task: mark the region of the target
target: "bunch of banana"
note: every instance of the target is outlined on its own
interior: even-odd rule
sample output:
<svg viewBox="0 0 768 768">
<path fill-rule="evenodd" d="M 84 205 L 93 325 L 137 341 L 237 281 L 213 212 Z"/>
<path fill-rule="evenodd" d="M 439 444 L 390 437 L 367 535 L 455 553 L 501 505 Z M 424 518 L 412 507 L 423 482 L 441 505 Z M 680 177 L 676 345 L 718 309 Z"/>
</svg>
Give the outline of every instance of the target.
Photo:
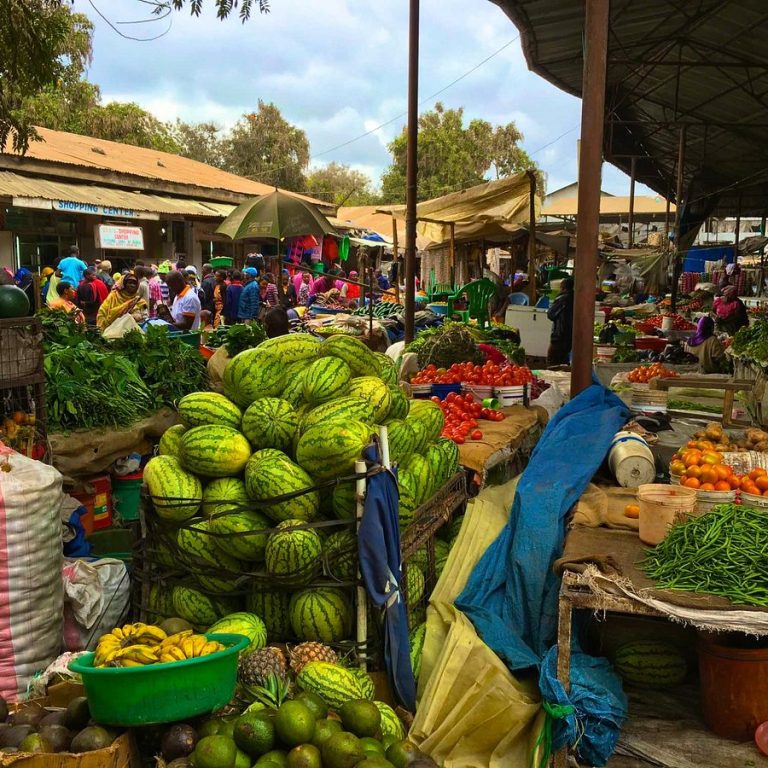
<svg viewBox="0 0 768 768">
<path fill-rule="evenodd" d="M 158 659 L 154 649 L 167 639 L 166 633 L 157 626 L 141 623 L 129 624 L 114 629 L 100 638 L 97 647 L 94 660 L 94 667 L 115 666 L 112 662 L 122 660 L 135 662 L 138 664 L 155 663 Z M 132 651 L 138 649 L 135 653 L 123 655 L 122 651 Z M 131 666 L 137 664 L 122 664 L 119 666 Z"/>
<path fill-rule="evenodd" d="M 161 661 L 173 661 L 194 658 L 211 654 L 224 649 L 224 645 L 215 641 L 209 641 L 204 635 L 194 634 L 190 629 L 176 634 L 168 638 L 160 644 Z"/>
</svg>

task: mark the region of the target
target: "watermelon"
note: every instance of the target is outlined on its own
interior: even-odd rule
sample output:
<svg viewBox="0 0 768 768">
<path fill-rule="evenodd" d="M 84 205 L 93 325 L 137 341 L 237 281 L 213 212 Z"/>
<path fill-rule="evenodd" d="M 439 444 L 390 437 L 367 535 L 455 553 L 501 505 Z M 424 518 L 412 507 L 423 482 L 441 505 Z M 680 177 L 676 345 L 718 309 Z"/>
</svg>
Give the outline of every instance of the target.
<svg viewBox="0 0 768 768">
<path fill-rule="evenodd" d="M 409 607 L 414 606 L 422 601 L 425 593 L 425 578 L 423 572 L 415 565 L 411 561 L 405 565 L 405 590 L 407 594 L 407 602 Z"/>
<path fill-rule="evenodd" d="M 293 594 L 290 601 L 289 614 L 292 630 L 297 637 L 304 641 L 317 641 L 325 643 L 336 643 L 350 638 L 353 624 L 353 612 L 351 603 L 343 590 L 329 587 L 306 589 Z"/>
<path fill-rule="evenodd" d="M 236 478 L 227 477 L 213 479 L 205 486 L 202 499 L 202 511 L 205 516 L 210 516 L 221 512 L 238 511 L 247 508 L 250 503 L 243 480 Z"/>
<path fill-rule="evenodd" d="M 182 522 L 194 516 L 200 507 L 203 494 L 201 482 L 196 476 L 184 470 L 175 458 L 163 455 L 152 458 L 144 468 L 144 479 L 152 499 L 156 513 L 163 519 L 176 522 Z"/>
<path fill-rule="evenodd" d="M 364 670 L 359 667 L 351 666 L 349 669 L 358 681 L 363 692 L 363 697 L 369 701 L 373 701 L 375 697 L 375 683 L 369 674 Z"/>
<path fill-rule="evenodd" d="M 445 420 L 443 412 L 440 406 L 430 400 L 412 400 L 410 406 L 408 416 L 408 420 L 416 420 L 424 424 L 426 428 L 427 439 L 427 443 L 431 443 L 437 440 L 443 430 L 445 424 Z"/>
<path fill-rule="evenodd" d="M 251 454 L 251 448 L 247 440 L 239 431 L 227 426 L 207 425 L 190 429 L 182 436 L 180 448 L 180 463 L 185 470 L 206 477 L 224 477 L 237 475 L 244 469 Z"/>
<path fill-rule="evenodd" d="M 240 406 L 244 408 L 260 397 L 274 396 L 279 392 L 283 380 L 284 366 L 280 358 L 274 353 L 264 350 L 259 346 L 239 353 L 226 364 L 223 376 L 224 394 Z"/>
<path fill-rule="evenodd" d="M 387 422 L 390 462 L 400 464 L 406 462 L 415 451 L 416 438 L 410 425 L 404 420 L 396 419 Z"/>
<path fill-rule="evenodd" d="M 654 640 L 642 640 L 627 643 L 619 647 L 615 653 L 614 662 L 615 669 L 625 683 L 637 687 L 660 690 L 679 686 L 687 676 L 687 664 L 684 655 L 671 643 Z"/>
<path fill-rule="evenodd" d="M 305 586 L 317 575 L 321 565 L 322 542 L 316 530 L 296 527 L 306 525 L 305 521 L 288 519 L 278 525 L 278 530 L 269 537 L 265 551 L 266 571 L 281 584 L 293 586 Z"/>
<path fill-rule="evenodd" d="M 382 737 L 391 737 L 398 741 L 404 740 L 406 736 L 406 731 L 400 719 L 392 708 L 384 702 L 378 701 L 374 701 L 381 715 L 381 723 L 380 725 Z"/>
<path fill-rule="evenodd" d="M 369 444 L 373 430 L 371 426 L 355 420 L 346 423 L 334 422 L 330 425 L 319 424 L 306 431 L 299 440 L 296 451 L 297 462 L 309 475 L 319 481 L 347 475 L 353 472 L 355 461 L 360 459 L 363 449 Z"/>
<path fill-rule="evenodd" d="M 379 364 L 379 377 L 386 383 L 388 387 L 393 388 L 397 386 L 399 377 L 398 372 L 398 368 L 394 360 L 386 354 L 378 352 L 373 352 Z"/>
<path fill-rule="evenodd" d="M 237 405 L 223 395 L 213 392 L 194 392 L 187 395 L 180 400 L 177 407 L 182 422 L 188 428 L 209 425 L 222 425 L 231 427 L 239 430 L 242 417 L 242 411 Z"/>
<path fill-rule="evenodd" d="M 299 492 L 313 487 L 313 482 L 309 475 L 283 453 L 274 449 L 264 449 L 253 454 L 245 468 L 245 482 L 248 495 L 253 501 L 262 502 L 287 494 Z M 288 519 L 299 519 L 305 521 L 311 521 L 317 519 L 319 507 L 319 495 L 317 491 L 309 491 L 290 499 L 265 506 L 261 511 L 273 521 L 278 522 Z"/>
<path fill-rule="evenodd" d="M 299 689 L 316 694 L 328 703 L 333 709 L 338 710 L 348 701 L 364 698 L 364 693 L 357 678 L 347 669 L 337 664 L 320 661 L 313 661 L 305 665 L 296 677 L 296 684 Z"/>
<path fill-rule="evenodd" d="M 332 496 L 333 515 L 340 519 L 351 520 L 356 518 L 356 482 L 354 481 L 339 482 L 334 488 Z"/>
<path fill-rule="evenodd" d="M 413 522 L 416 510 L 419 506 L 416 482 L 413 475 L 406 469 L 400 468 L 398 472 L 399 504 L 399 522 L 401 531 L 403 531 Z"/>
<path fill-rule="evenodd" d="M 267 632 L 265 624 L 259 616 L 253 613 L 243 612 L 236 612 L 225 616 L 217 621 L 208 628 L 207 634 L 239 634 L 249 638 L 250 643 L 243 652 L 252 652 L 265 647 L 267 643 Z"/>
<path fill-rule="evenodd" d="M 179 585 L 174 587 L 172 593 L 172 603 L 175 616 L 182 618 L 199 628 L 206 628 L 213 624 L 220 618 L 235 611 L 236 605 L 231 599 L 210 597 L 193 588 Z"/>
<path fill-rule="evenodd" d="M 436 538 L 435 543 L 435 576 L 439 579 L 445 567 L 450 551 L 450 547 L 448 543 Z"/>
<path fill-rule="evenodd" d="M 460 470 L 460 453 L 458 445 L 452 440 L 445 438 L 441 438 L 434 444 L 443 454 L 445 458 L 447 475 L 446 480 L 449 479 Z"/>
<path fill-rule="evenodd" d="M 407 615 L 407 621 L 409 629 L 413 628 L 426 621 L 426 607 L 422 602 L 415 606 L 408 606 Z"/>
<path fill-rule="evenodd" d="M 424 454 L 424 457 L 431 472 L 433 493 L 442 487 L 453 474 L 450 459 L 444 449 L 437 444 L 433 444 L 428 447 Z"/>
<path fill-rule="evenodd" d="M 422 623 L 414 628 L 410 633 L 409 643 L 410 647 L 410 659 L 414 677 L 418 684 L 421 667 L 422 654 L 426 631 L 426 624 Z"/>
<path fill-rule="evenodd" d="M 415 495 L 415 499 L 418 506 L 424 503 L 430 499 L 434 492 L 432 470 L 425 457 L 419 454 L 415 454 L 410 457 L 407 466 L 407 470 L 414 480 L 414 486 L 412 489 Z"/>
<path fill-rule="evenodd" d="M 172 591 L 168 591 L 157 585 L 152 585 L 149 590 L 147 602 L 147 612 L 154 620 L 158 622 L 165 618 L 169 618 L 175 615 L 173 601 L 173 595 Z"/>
<path fill-rule="evenodd" d="M 288 611 L 289 607 L 289 594 L 283 591 L 267 591 L 256 585 L 251 593 L 246 596 L 246 609 L 262 618 L 266 627 L 267 633 L 271 642 L 283 641 L 289 637 L 291 631 Z"/>
<path fill-rule="evenodd" d="M 355 580 L 358 568 L 358 556 L 357 538 L 351 530 L 345 529 L 336 532 L 330 535 L 323 544 L 323 552 L 324 570 L 331 577 L 341 582 Z"/>
<path fill-rule="evenodd" d="M 338 334 L 331 337 L 322 344 L 319 355 L 324 356 L 334 356 L 346 362 L 354 376 L 379 376 L 380 368 L 375 353 L 371 350 L 360 340 L 345 334 Z"/>
<path fill-rule="evenodd" d="M 376 423 L 381 423 L 386 420 L 391 406 L 392 398 L 392 392 L 382 380 L 374 376 L 364 376 L 351 379 L 347 388 L 347 395 L 360 397 L 370 403 L 373 409 L 373 418 Z"/>
<path fill-rule="evenodd" d="M 307 369 L 307 365 L 306 361 L 300 361 L 286 367 L 284 378 L 284 386 L 281 392 L 279 392 L 280 397 L 296 407 L 303 403 L 303 384 Z"/>
<path fill-rule="evenodd" d="M 300 362 L 304 363 L 315 356 L 320 352 L 323 341 L 306 333 L 298 333 L 284 335 L 268 339 L 261 343 L 257 348 L 276 355 L 284 365 L 290 365 Z"/>
<path fill-rule="evenodd" d="M 449 547 L 452 546 L 459 534 L 464 520 L 464 515 L 462 514 L 454 517 L 447 526 L 445 526 L 440 530 L 438 535 L 443 539 L 449 543 Z"/>
<path fill-rule="evenodd" d="M 405 395 L 399 387 L 390 387 L 391 403 L 387 418 L 390 419 L 405 419 L 409 411 L 409 402 Z"/>
<path fill-rule="evenodd" d="M 212 537 L 214 544 L 221 552 L 247 562 L 256 562 L 263 561 L 265 556 L 265 549 L 272 523 L 264 514 L 251 510 L 225 512 L 212 517 L 210 521 L 210 530 L 214 533 L 221 535 Z"/>
<path fill-rule="evenodd" d="M 309 366 L 303 380 L 303 394 L 306 401 L 315 404 L 320 404 L 333 399 L 343 394 L 352 376 L 349 366 L 341 359 L 334 357 L 324 357 L 316 360 Z"/>
<path fill-rule="evenodd" d="M 313 408 L 302 418 L 299 430 L 301 435 L 310 428 L 319 424 L 329 424 L 334 421 L 340 421 L 344 422 L 355 420 L 373 424 L 373 409 L 367 401 L 357 397 L 341 397 Z"/>
<path fill-rule="evenodd" d="M 215 545 L 215 537 L 210 535 L 211 525 L 211 520 L 199 520 L 186 527 L 178 529 L 176 542 L 179 552 L 181 561 L 193 569 L 201 565 L 225 570 L 233 574 L 239 574 L 243 569 L 242 564 L 231 554 L 226 554 Z"/>
<path fill-rule="evenodd" d="M 423 453 L 427 448 L 429 443 L 428 438 L 428 427 L 421 421 L 414 419 L 406 418 L 406 423 L 411 429 L 414 439 L 413 447 L 414 449 L 413 453 Z"/>
<path fill-rule="evenodd" d="M 21 289 L 14 285 L 0 285 L 0 319 L 5 319 L 23 317 L 29 315 L 30 303 L 27 294 Z"/>
<path fill-rule="evenodd" d="M 181 438 L 186 430 L 185 426 L 181 424 L 177 424 L 172 426 L 165 430 L 159 441 L 158 448 L 158 454 L 171 456 L 178 459 Z"/>
<path fill-rule="evenodd" d="M 242 431 L 255 451 L 265 448 L 273 448 L 283 451 L 290 448 L 298 425 L 298 416 L 292 404 L 286 400 L 274 397 L 265 397 L 257 400 L 250 405 L 245 412 L 242 421 Z"/>
</svg>

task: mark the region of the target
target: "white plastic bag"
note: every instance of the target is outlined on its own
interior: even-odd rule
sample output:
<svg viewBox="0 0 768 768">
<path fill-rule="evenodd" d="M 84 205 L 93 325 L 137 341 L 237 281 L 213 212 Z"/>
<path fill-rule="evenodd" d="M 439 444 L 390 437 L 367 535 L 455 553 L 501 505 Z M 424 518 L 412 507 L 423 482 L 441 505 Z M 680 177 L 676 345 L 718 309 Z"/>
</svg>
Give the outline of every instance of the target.
<svg viewBox="0 0 768 768">
<path fill-rule="evenodd" d="M 119 317 L 103 331 L 103 337 L 110 340 L 122 338 L 124 335 L 133 330 L 142 330 L 132 315 L 127 314 Z"/>
</svg>

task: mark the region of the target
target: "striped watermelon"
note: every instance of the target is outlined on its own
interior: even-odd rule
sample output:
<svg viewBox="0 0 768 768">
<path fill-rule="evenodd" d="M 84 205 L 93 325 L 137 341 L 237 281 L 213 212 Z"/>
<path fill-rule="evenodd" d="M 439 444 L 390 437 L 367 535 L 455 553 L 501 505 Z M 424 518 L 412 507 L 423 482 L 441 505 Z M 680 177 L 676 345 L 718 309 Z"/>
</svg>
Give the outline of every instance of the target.
<svg viewBox="0 0 768 768">
<path fill-rule="evenodd" d="M 381 423 L 386 420 L 391 406 L 392 394 L 390 390 L 382 380 L 373 376 L 364 376 L 351 379 L 347 388 L 347 395 L 360 397 L 370 403 L 373 408 L 373 418 L 376 423 Z"/>
<path fill-rule="evenodd" d="M 417 499 L 416 482 L 413 475 L 406 469 L 398 468 L 398 475 L 399 499 L 399 522 L 401 531 L 403 531 L 413 522 L 415 510 L 420 506 Z"/>
<path fill-rule="evenodd" d="M 299 430 L 302 434 L 310 428 L 319 424 L 328 424 L 333 421 L 339 421 L 346 422 L 354 420 L 373 424 L 373 409 L 368 401 L 358 397 L 341 397 L 313 408 L 302 418 Z"/>
<path fill-rule="evenodd" d="M 434 492 L 432 470 L 425 457 L 419 454 L 413 454 L 409 460 L 407 466 L 408 473 L 413 477 L 415 498 L 417 505 L 421 505 L 431 498 Z"/>
<path fill-rule="evenodd" d="M 267 643 L 267 630 L 264 622 L 257 614 L 246 612 L 236 612 L 227 615 L 217 621 L 208 628 L 208 634 L 237 634 L 249 637 L 250 643 L 244 652 L 252 652 L 265 647 Z"/>
<path fill-rule="evenodd" d="M 433 493 L 442 487 L 452 475 L 449 459 L 445 451 L 437 444 L 433 444 L 428 447 L 424 454 L 424 457 L 431 471 Z"/>
<path fill-rule="evenodd" d="M 181 561 L 193 569 L 201 565 L 220 568 L 231 573 L 236 574 L 243 570 L 242 565 L 232 554 L 226 554 L 215 545 L 215 537 L 210 535 L 211 521 L 202 519 L 191 523 L 188 527 L 183 527 L 178 530 L 176 542 L 180 555 Z"/>
<path fill-rule="evenodd" d="M 409 629 L 417 626 L 426 621 L 426 607 L 423 602 L 414 606 L 409 604 L 407 611 L 407 620 Z"/>
<path fill-rule="evenodd" d="M 292 595 L 289 608 L 289 614 L 292 630 L 297 637 L 304 641 L 319 641 L 325 643 L 334 643 L 349 639 L 351 635 L 353 614 L 351 603 L 343 590 L 327 587 L 304 589 Z"/>
<path fill-rule="evenodd" d="M 687 674 L 687 665 L 684 655 L 671 643 L 654 640 L 642 640 L 627 643 L 617 648 L 614 659 L 614 666 L 624 683 L 639 687 L 651 689 L 664 689 L 678 686 L 684 681 Z"/>
<path fill-rule="evenodd" d="M 414 439 L 413 448 L 414 446 L 414 453 L 423 453 L 427 448 L 429 443 L 428 438 L 428 428 L 423 422 L 416 419 L 406 418 L 406 422 L 411 429 Z"/>
<path fill-rule="evenodd" d="M 242 421 L 242 431 L 255 451 L 265 448 L 273 448 L 284 451 L 291 446 L 298 424 L 298 416 L 292 404 L 286 400 L 274 397 L 265 397 L 257 400 L 250 405 L 244 413 Z"/>
<path fill-rule="evenodd" d="M 423 572 L 415 565 L 411 561 L 405 565 L 405 583 L 407 595 L 407 602 L 409 606 L 414 606 L 422 601 L 425 593 L 425 578 Z"/>
<path fill-rule="evenodd" d="M 158 451 L 159 455 L 167 455 L 178 459 L 181 438 L 187 428 L 182 424 L 178 424 L 167 428 L 159 440 Z"/>
<path fill-rule="evenodd" d="M 201 482 L 196 476 L 184 470 L 175 458 L 163 455 L 152 458 L 144 468 L 144 480 L 148 487 L 156 512 L 161 519 L 177 522 L 182 522 L 194 516 L 200 507 L 203 494 Z"/>
<path fill-rule="evenodd" d="M 147 601 L 147 613 L 151 616 L 153 620 L 158 622 L 165 618 L 169 618 L 174 616 L 173 593 L 156 585 L 152 585 L 149 590 Z"/>
<path fill-rule="evenodd" d="M 338 334 L 332 336 L 321 345 L 320 356 L 334 356 L 346 362 L 354 376 L 379 376 L 380 368 L 375 353 L 371 350 L 360 340 L 345 334 Z"/>
<path fill-rule="evenodd" d="M 180 449 L 180 463 L 186 470 L 205 477 L 221 477 L 234 476 L 242 472 L 251 454 L 251 447 L 247 440 L 239 431 L 227 426 L 208 425 L 189 429 L 182 437 Z"/>
<path fill-rule="evenodd" d="M 313 481 L 303 469 L 293 462 L 283 453 L 274 449 L 264 449 L 253 454 L 245 469 L 245 482 L 248 495 L 253 501 L 262 502 L 287 494 L 301 491 L 313 487 Z M 317 519 L 319 506 L 319 495 L 317 491 L 310 491 L 290 499 L 265 506 L 261 511 L 273 521 L 278 522 L 289 519 L 299 519 L 305 521 L 311 521 Z"/>
<path fill-rule="evenodd" d="M 268 339 L 261 343 L 258 348 L 276 355 L 286 366 L 299 362 L 305 362 L 319 354 L 323 341 L 306 333 L 284 335 Z"/>
<path fill-rule="evenodd" d="M 313 661 L 305 665 L 296 677 L 296 683 L 299 689 L 317 694 L 335 710 L 340 709 L 346 702 L 364 698 L 363 692 L 359 682 L 349 670 L 337 664 L 320 661 Z"/>
<path fill-rule="evenodd" d="M 274 396 L 280 391 L 284 373 L 284 366 L 280 358 L 276 354 L 264 350 L 259 346 L 239 353 L 226 364 L 223 376 L 224 394 L 240 406 L 244 408 L 260 397 Z"/>
<path fill-rule="evenodd" d="M 388 421 L 387 426 L 388 432 L 389 452 L 391 462 L 400 464 L 406 462 L 415 451 L 416 438 L 410 424 L 403 420 L 397 419 Z"/>
<path fill-rule="evenodd" d="M 289 603 L 289 594 L 284 591 L 264 591 L 257 584 L 251 593 L 246 596 L 246 609 L 262 618 L 266 627 L 267 633 L 271 642 L 285 641 L 290 636 Z"/>
<path fill-rule="evenodd" d="M 308 584 L 319 572 L 321 565 L 322 542 L 316 530 L 296 527 L 305 525 L 305 521 L 288 519 L 278 525 L 278 530 L 268 538 L 265 553 L 266 571 L 283 585 L 300 586 Z"/>
<path fill-rule="evenodd" d="M 352 531 L 345 529 L 336 532 L 330 535 L 323 544 L 323 553 L 324 569 L 327 574 L 338 581 L 350 581 L 355 578 L 358 570 L 357 543 L 357 538 Z"/>
<path fill-rule="evenodd" d="M 344 424 L 335 421 L 330 425 L 319 424 L 306 431 L 299 440 L 296 451 L 297 462 L 309 475 L 319 481 L 347 475 L 353 472 L 355 461 L 361 458 L 362 451 L 369 443 L 373 430 L 371 426 L 354 420 Z"/>
<path fill-rule="evenodd" d="M 303 379 L 303 391 L 305 400 L 314 404 L 320 404 L 336 398 L 343 394 L 352 376 L 349 366 L 341 359 L 334 357 L 321 357 L 310 364 Z"/>
<path fill-rule="evenodd" d="M 194 392 L 187 395 L 180 400 L 177 407 L 181 420 L 187 428 L 209 425 L 221 425 L 228 426 L 239 430 L 242 417 L 242 411 L 237 405 L 223 395 L 213 392 Z"/>
<path fill-rule="evenodd" d="M 346 482 L 338 483 L 334 488 L 332 496 L 333 508 L 333 515 L 340 519 L 351 520 L 356 518 L 356 485 L 355 481 L 348 481 Z"/>
<path fill-rule="evenodd" d="M 410 659 L 414 677 L 417 682 L 419 678 L 421 668 L 422 654 L 426 631 L 426 624 L 422 623 L 414 628 L 410 633 Z"/>
<path fill-rule="evenodd" d="M 380 371 L 378 376 L 391 388 L 397 387 L 398 382 L 398 368 L 394 360 L 386 354 L 378 352 L 373 352 L 379 364 Z"/>
<path fill-rule="evenodd" d="M 409 402 L 405 395 L 399 387 L 390 387 L 391 403 L 387 418 L 390 419 L 404 419 L 407 417 L 409 410 Z"/>
<path fill-rule="evenodd" d="M 179 585 L 174 587 L 172 593 L 172 603 L 175 616 L 182 618 L 199 628 L 206 628 L 213 624 L 220 618 L 236 610 L 236 602 L 230 599 L 209 597 L 198 590 L 193 588 Z"/>
<path fill-rule="evenodd" d="M 415 420 L 419 421 L 425 425 L 427 432 L 427 442 L 431 443 L 437 440 L 444 428 L 445 420 L 442 410 L 438 404 L 428 400 L 412 400 L 410 406 L 408 416 L 408 420 Z"/>
<path fill-rule="evenodd" d="M 449 479 L 460 470 L 460 453 L 458 445 L 453 441 L 446 438 L 440 438 L 435 444 L 438 449 L 442 452 L 445 458 L 446 464 L 447 479 Z"/>
<path fill-rule="evenodd" d="M 439 539 L 435 539 L 435 573 L 438 579 L 439 579 L 445 567 L 450 551 L 450 547 L 448 543 Z"/>
<path fill-rule="evenodd" d="M 250 503 L 243 480 L 238 478 L 226 477 L 213 479 L 204 487 L 202 501 L 202 511 L 205 516 L 210 516 L 217 513 L 228 511 L 238 511 L 248 507 Z"/>
<path fill-rule="evenodd" d="M 459 534 L 464 520 L 464 515 L 462 514 L 454 517 L 447 526 L 445 526 L 440 530 L 438 535 L 452 546 Z"/>
<path fill-rule="evenodd" d="M 219 551 L 244 561 L 253 562 L 263 561 L 265 556 L 265 549 L 272 523 L 264 514 L 251 510 L 228 512 L 212 517 L 210 521 L 210 530 L 214 533 L 221 535 L 212 537 L 214 543 Z"/>
<path fill-rule="evenodd" d="M 373 701 L 375 697 L 375 683 L 369 674 L 364 670 L 358 667 L 352 666 L 349 669 L 358 681 L 363 692 L 363 696 L 366 700 Z"/>
<path fill-rule="evenodd" d="M 303 397 L 303 384 L 307 369 L 307 365 L 306 361 L 301 361 L 288 366 L 285 370 L 284 383 L 284 387 L 279 393 L 280 397 L 288 402 L 296 408 L 304 402 Z"/>
<path fill-rule="evenodd" d="M 374 701 L 381 715 L 381 726 L 382 738 L 387 736 L 392 737 L 397 741 L 401 741 L 405 739 L 406 735 L 406 731 L 400 719 L 392 708 L 384 702 L 378 701 Z"/>
</svg>

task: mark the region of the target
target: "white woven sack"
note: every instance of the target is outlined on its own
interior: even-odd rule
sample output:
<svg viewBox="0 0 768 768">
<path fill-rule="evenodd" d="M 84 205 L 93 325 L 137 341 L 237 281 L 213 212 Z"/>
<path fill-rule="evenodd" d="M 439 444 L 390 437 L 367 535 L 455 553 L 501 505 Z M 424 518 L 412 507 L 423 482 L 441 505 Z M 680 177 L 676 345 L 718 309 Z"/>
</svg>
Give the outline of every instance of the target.
<svg viewBox="0 0 768 768">
<path fill-rule="evenodd" d="M 62 635 L 63 589 L 61 576 L 62 552 L 60 511 L 62 495 L 62 476 L 54 468 L 11 451 L 0 443 L 0 695 L 12 703 L 23 697 L 33 676 L 47 667 L 59 655 Z"/>
</svg>

